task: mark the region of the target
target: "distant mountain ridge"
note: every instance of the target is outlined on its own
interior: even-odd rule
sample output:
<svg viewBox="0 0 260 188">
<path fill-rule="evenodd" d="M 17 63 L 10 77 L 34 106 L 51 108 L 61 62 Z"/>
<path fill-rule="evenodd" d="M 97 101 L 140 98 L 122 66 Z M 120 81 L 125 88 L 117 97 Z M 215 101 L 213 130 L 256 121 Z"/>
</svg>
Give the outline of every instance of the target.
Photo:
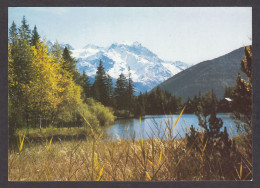
<svg viewBox="0 0 260 188">
<path fill-rule="evenodd" d="M 199 63 L 177 74 L 158 85 L 162 89 L 167 91 L 177 96 L 182 96 L 184 103 L 188 97 L 192 98 L 200 92 L 203 94 L 207 91 L 213 90 L 216 95 L 219 99 L 223 97 L 225 88 L 227 86 L 234 86 L 238 72 L 242 75 L 240 68 L 240 63 L 244 56 L 244 48 L 242 47 L 227 54 L 217 58 Z"/>
<path fill-rule="evenodd" d="M 90 78 L 90 80 L 94 80 L 97 68 L 100 60 L 102 60 L 105 70 L 112 78 L 114 83 L 122 71 L 127 77 L 128 73 L 128 66 L 131 70 L 131 76 L 134 82 L 135 90 L 137 95 L 141 90 L 141 92 L 150 91 L 154 87 L 167 79 L 177 73 L 189 67 L 190 66 L 180 61 L 173 62 L 161 60 L 158 56 L 138 42 L 135 42 L 131 45 L 115 43 L 106 48 L 97 46 L 92 44 L 87 45 L 81 49 L 76 49 L 72 50 L 72 56 L 78 60 L 77 69 L 81 72 L 85 71 Z"/>
<path fill-rule="evenodd" d="M 70 44 L 61 43 L 58 43 L 61 48 L 64 49 L 66 47 L 71 50 L 75 50 L 74 49 Z M 54 41 L 47 41 L 48 49 L 49 50 L 51 50 L 56 42 Z"/>
</svg>

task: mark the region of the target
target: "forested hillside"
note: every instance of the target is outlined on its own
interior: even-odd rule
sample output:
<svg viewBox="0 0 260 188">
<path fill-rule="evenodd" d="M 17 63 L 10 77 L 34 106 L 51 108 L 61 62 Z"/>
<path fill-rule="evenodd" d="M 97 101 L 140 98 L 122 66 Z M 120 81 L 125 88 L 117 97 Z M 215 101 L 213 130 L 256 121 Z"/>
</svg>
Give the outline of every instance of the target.
<svg viewBox="0 0 260 188">
<path fill-rule="evenodd" d="M 240 62 L 244 55 L 244 48 L 240 48 L 227 54 L 212 60 L 205 61 L 195 65 L 177 74 L 160 84 L 159 85 L 160 88 L 169 92 L 177 96 L 182 96 L 183 102 L 185 102 L 189 97 L 193 98 L 195 95 L 199 96 L 199 93 L 204 94 L 208 91 L 213 90 L 219 100 L 224 96 L 225 87 L 232 87 L 235 83 L 236 78 L 238 73 L 241 73 L 240 66 Z"/>
</svg>

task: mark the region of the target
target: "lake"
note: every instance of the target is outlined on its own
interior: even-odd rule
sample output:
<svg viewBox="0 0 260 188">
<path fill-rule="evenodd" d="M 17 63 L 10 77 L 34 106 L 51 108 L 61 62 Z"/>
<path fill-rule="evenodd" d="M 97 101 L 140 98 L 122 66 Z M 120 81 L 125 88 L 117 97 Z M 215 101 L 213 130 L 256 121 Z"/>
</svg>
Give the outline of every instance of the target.
<svg viewBox="0 0 260 188">
<path fill-rule="evenodd" d="M 145 138 L 143 139 L 149 138 L 155 135 L 158 137 L 164 137 L 163 129 L 167 128 L 166 123 L 172 127 L 179 115 L 147 115 L 139 119 L 140 118 L 119 119 L 115 120 L 114 124 L 110 126 L 102 128 L 104 132 L 109 138 L 116 139 L 121 138 L 130 139 L 134 138 L 136 139 Z M 177 124 L 173 130 L 173 135 L 178 137 L 176 138 L 184 137 L 186 132 L 188 132 L 189 126 L 192 125 L 197 129 L 201 126 L 198 125 L 198 120 L 195 114 L 183 114 L 179 120 Z M 237 134 L 236 131 L 236 125 L 232 119 L 230 118 L 230 114 L 217 114 L 217 117 L 221 118 L 223 122 L 223 126 L 221 130 L 224 130 L 224 127 L 226 127 L 230 138 Z"/>
</svg>

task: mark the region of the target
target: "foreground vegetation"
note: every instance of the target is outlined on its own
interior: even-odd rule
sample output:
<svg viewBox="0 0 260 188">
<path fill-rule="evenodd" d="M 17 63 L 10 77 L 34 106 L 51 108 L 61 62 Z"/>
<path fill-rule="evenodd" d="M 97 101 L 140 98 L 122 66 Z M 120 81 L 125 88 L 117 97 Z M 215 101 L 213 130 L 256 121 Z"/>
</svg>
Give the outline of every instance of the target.
<svg viewBox="0 0 260 188">
<path fill-rule="evenodd" d="M 202 143 L 207 136 L 204 131 L 200 130 L 195 140 L 191 142 L 192 128 L 188 128 L 187 138 L 180 138 L 176 139 L 173 135 L 174 128 L 177 124 L 178 119 L 173 125 L 166 124 L 166 129 L 161 129 L 160 125 L 156 125 L 161 132 L 160 137 L 154 137 L 144 140 L 127 139 L 108 140 L 104 138 L 102 133 L 91 129 L 91 133 L 82 140 L 74 139 L 70 141 L 59 139 L 54 142 L 52 137 L 45 142 L 35 143 L 20 134 L 18 147 L 9 150 L 8 156 L 9 160 L 8 174 L 9 180 L 36 181 L 130 181 L 197 180 L 244 180 L 252 178 L 252 161 L 246 157 L 246 153 L 243 147 L 237 146 L 231 150 L 226 150 L 225 145 L 221 145 L 219 152 L 211 145 L 209 139 L 206 143 Z M 236 137 L 237 142 L 242 139 Z M 230 143 L 235 141 L 229 140 Z"/>
</svg>

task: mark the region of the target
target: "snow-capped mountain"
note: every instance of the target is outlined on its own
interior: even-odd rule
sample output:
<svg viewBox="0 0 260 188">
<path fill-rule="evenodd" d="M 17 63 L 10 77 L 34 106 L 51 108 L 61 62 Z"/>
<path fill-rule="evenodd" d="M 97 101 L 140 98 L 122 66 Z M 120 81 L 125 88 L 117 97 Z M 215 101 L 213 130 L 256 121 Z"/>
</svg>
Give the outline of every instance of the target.
<svg viewBox="0 0 260 188">
<path fill-rule="evenodd" d="M 114 81 L 118 78 L 122 71 L 127 77 L 128 73 L 128 66 L 131 70 L 131 76 L 134 82 L 136 93 L 148 91 L 155 87 L 157 85 L 181 71 L 189 67 L 188 65 L 184 63 L 179 61 L 173 62 L 165 61 L 161 59 L 155 54 L 148 49 L 137 42 L 134 42 L 132 45 L 120 44 L 115 43 L 107 48 L 100 47 L 90 44 L 81 49 L 76 49 L 72 50 L 72 56 L 78 60 L 77 69 L 81 72 L 85 71 L 90 78 L 94 78 L 96 73 L 97 67 L 99 65 L 99 61 L 102 60 L 105 69 L 108 74 L 112 77 Z"/>
<path fill-rule="evenodd" d="M 60 43 L 58 41 L 58 43 L 63 50 L 65 47 L 66 47 L 70 49 L 70 50 L 74 50 L 74 49 L 70 44 Z M 54 41 L 47 41 L 48 46 L 48 50 L 51 50 L 56 42 Z"/>
</svg>

